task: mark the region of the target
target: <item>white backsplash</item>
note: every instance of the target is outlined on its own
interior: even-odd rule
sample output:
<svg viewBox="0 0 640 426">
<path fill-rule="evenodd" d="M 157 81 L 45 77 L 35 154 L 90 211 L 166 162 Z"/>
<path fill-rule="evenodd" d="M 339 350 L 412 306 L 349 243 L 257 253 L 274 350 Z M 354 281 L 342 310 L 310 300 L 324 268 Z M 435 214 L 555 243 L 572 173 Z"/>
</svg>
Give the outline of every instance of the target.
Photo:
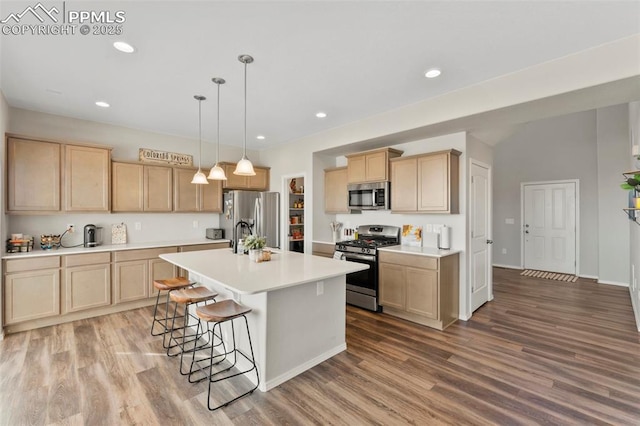
<svg viewBox="0 0 640 426">
<path fill-rule="evenodd" d="M 20 233 L 34 236 L 37 243 L 40 234 L 51 234 L 58 235 L 64 232 L 68 224 L 74 224 L 75 233 L 64 235 L 63 244 L 67 246 L 83 243 L 83 229 L 85 225 L 92 224 L 102 227 L 102 239 L 104 244 L 111 244 L 111 230 L 113 224 L 124 223 L 127 228 L 127 242 L 134 243 L 157 242 L 172 240 L 191 240 L 205 237 L 205 228 L 219 228 L 219 215 L 215 213 L 156 213 L 126 214 L 121 213 L 117 214 L 66 214 L 47 216 L 28 216 L 14 215 L 8 216 L 7 234 L 5 240 L 13 233 Z M 136 223 L 140 223 L 140 230 L 136 229 Z"/>
</svg>

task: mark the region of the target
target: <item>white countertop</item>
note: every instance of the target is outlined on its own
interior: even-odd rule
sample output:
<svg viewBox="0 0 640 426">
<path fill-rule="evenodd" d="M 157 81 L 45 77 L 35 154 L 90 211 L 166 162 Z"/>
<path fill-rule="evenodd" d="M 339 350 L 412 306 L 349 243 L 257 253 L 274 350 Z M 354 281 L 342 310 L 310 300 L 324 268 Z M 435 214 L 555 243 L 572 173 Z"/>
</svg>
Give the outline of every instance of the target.
<svg viewBox="0 0 640 426">
<path fill-rule="evenodd" d="M 194 252 L 161 254 L 161 258 L 193 273 L 205 277 L 234 292 L 241 294 L 252 294 L 266 292 L 331 278 L 368 269 L 369 265 L 353 262 L 348 262 L 293 252 L 285 251 L 272 253 L 271 261 L 258 263 L 248 261 L 250 256 L 234 254 L 231 250 L 207 250 Z"/>
<path fill-rule="evenodd" d="M 405 254 L 419 255 L 433 257 L 444 257 L 455 254 L 460 252 L 460 250 L 444 250 L 436 248 L 427 247 L 423 247 L 403 246 L 400 245 L 396 246 L 390 246 L 386 247 L 378 248 L 379 251 L 400 253 Z"/>
<path fill-rule="evenodd" d="M 19 259 L 33 257 L 79 254 L 141 249 L 158 248 L 174 246 L 197 245 L 216 243 L 229 243 L 231 240 L 223 239 L 214 240 L 206 239 L 198 239 L 196 240 L 181 240 L 141 243 L 135 243 L 108 245 L 102 245 L 95 247 L 86 248 L 82 246 L 76 247 L 52 249 L 53 250 L 43 250 L 38 247 L 34 247 L 34 250 L 30 252 L 10 253 L 3 254 L 2 259 Z"/>
<path fill-rule="evenodd" d="M 312 243 L 322 244 L 331 245 L 335 245 L 335 243 L 331 242 L 322 241 L 316 240 L 312 240 Z"/>
</svg>

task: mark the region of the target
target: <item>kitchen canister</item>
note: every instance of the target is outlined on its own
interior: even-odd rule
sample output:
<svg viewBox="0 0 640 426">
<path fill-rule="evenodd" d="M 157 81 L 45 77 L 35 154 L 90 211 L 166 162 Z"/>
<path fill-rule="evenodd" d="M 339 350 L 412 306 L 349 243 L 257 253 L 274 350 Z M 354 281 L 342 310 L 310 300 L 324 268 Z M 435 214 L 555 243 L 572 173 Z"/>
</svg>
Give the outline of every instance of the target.
<svg viewBox="0 0 640 426">
<path fill-rule="evenodd" d="M 440 237 L 439 248 L 445 250 L 449 250 L 451 247 L 450 241 L 451 239 L 451 228 L 445 225 L 443 225 L 440 231 Z"/>
</svg>

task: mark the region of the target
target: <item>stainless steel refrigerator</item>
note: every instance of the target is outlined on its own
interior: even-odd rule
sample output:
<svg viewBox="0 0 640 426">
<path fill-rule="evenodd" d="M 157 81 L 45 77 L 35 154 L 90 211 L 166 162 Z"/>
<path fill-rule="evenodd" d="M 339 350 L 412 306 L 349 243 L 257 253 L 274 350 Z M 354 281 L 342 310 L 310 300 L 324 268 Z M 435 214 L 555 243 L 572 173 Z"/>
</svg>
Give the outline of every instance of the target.
<svg viewBox="0 0 640 426">
<path fill-rule="evenodd" d="M 280 194 L 276 192 L 264 192 L 235 190 L 224 193 L 224 199 L 223 212 L 220 217 L 220 226 L 224 231 L 225 238 L 230 239 L 233 250 L 236 253 L 237 242 L 245 235 L 251 234 L 266 237 L 266 246 L 274 248 L 280 248 Z"/>
</svg>

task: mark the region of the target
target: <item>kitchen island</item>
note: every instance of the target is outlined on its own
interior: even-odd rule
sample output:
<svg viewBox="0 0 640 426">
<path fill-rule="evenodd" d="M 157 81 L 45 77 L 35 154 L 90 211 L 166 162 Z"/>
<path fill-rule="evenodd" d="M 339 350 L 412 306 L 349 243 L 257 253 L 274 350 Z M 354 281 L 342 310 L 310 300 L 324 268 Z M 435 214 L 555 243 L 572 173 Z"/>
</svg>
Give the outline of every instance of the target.
<svg viewBox="0 0 640 426">
<path fill-rule="evenodd" d="M 346 274 L 367 269 L 367 265 L 290 252 L 272 253 L 272 261 L 258 263 L 250 262 L 249 256 L 233 254 L 231 250 L 224 249 L 184 253 L 161 254 L 161 258 L 189 272 L 191 278 L 220 293 L 220 299 L 231 298 L 254 309 L 248 316 L 253 345 L 260 378 L 260 391 L 267 391 L 341 352 L 346 350 L 345 330 L 346 290 L 345 278 Z M 247 336 L 240 336 L 240 347 L 244 350 L 248 349 Z"/>
</svg>

